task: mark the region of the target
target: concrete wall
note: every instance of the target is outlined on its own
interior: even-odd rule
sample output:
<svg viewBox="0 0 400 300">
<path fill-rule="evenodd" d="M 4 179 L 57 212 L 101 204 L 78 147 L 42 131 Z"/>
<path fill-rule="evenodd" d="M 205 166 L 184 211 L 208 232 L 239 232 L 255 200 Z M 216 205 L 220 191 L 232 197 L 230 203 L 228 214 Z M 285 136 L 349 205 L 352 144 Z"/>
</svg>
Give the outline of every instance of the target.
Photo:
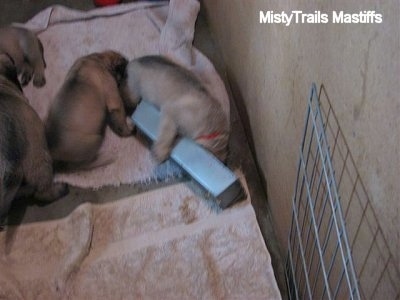
<svg viewBox="0 0 400 300">
<path fill-rule="evenodd" d="M 243 99 L 244 109 L 248 116 L 249 133 L 253 138 L 256 157 L 266 182 L 266 189 L 276 228 L 282 247 L 286 248 L 291 209 L 291 200 L 295 180 L 299 146 L 303 126 L 306 103 L 311 83 L 324 84 L 357 166 L 392 252 L 400 267 L 400 116 L 400 46 L 399 37 L 400 27 L 398 19 L 400 12 L 398 0 L 380 1 L 316 1 L 218 0 L 203 0 L 214 36 L 221 49 L 235 96 Z M 317 10 L 328 13 L 330 18 L 333 10 L 342 10 L 349 13 L 357 13 L 361 10 L 373 10 L 383 15 L 383 24 L 316 24 L 293 24 L 287 27 L 281 24 L 259 24 L 259 11 L 272 10 L 276 12 L 298 10 L 310 12 Z"/>
</svg>

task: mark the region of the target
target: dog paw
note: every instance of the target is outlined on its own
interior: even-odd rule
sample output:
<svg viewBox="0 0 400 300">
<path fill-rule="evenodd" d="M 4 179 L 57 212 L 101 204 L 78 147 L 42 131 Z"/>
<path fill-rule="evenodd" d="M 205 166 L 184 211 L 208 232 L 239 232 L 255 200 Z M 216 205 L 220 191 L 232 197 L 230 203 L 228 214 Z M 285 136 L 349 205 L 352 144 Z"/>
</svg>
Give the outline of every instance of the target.
<svg viewBox="0 0 400 300">
<path fill-rule="evenodd" d="M 46 84 L 46 80 L 44 76 L 41 76 L 35 75 L 33 81 L 33 85 L 37 87 L 41 87 L 45 85 Z"/>
<path fill-rule="evenodd" d="M 133 134 L 133 128 L 129 128 L 126 126 L 120 126 L 116 128 L 116 132 L 119 136 L 124 137 L 125 137 L 129 136 Z"/>
<path fill-rule="evenodd" d="M 126 137 L 132 135 L 134 131 L 135 126 L 134 125 L 132 121 L 128 116 L 126 119 L 125 125 L 124 123 L 123 126 L 119 126 L 117 127 L 117 131 L 118 135 L 122 137 Z"/>
<path fill-rule="evenodd" d="M 69 188 L 67 184 L 63 183 L 54 183 L 49 189 L 43 192 L 36 192 L 35 197 L 38 200 L 42 202 L 52 202 L 62 197 L 66 196 L 69 192 Z"/>
</svg>

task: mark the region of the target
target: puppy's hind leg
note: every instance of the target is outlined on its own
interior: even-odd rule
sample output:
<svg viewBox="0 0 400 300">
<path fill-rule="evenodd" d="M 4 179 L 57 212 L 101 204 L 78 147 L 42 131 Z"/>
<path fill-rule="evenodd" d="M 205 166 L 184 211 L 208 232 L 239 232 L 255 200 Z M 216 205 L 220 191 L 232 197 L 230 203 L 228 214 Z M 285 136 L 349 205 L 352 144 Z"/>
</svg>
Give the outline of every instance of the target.
<svg viewBox="0 0 400 300">
<path fill-rule="evenodd" d="M 5 176 L 4 172 L 0 171 L 1 175 L 0 176 L 0 227 L 5 224 L 8 212 L 11 207 L 13 201 L 18 195 L 18 191 L 22 181 L 22 170 L 17 169 L 12 175 Z M 8 177 L 7 179 L 4 177 Z"/>
<path fill-rule="evenodd" d="M 69 193 L 69 189 L 67 184 L 63 183 L 53 183 L 53 182 L 49 185 L 43 186 L 38 189 L 34 195 L 35 198 L 40 201 L 45 202 L 52 202 L 68 194 Z"/>
<path fill-rule="evenodd" d="M 158 163 L 160 163 L 166 160 L 170 154 L 172 146 L 176 137 L 178 133 L 178 129 L 175 123 L 171 117 L 164 111 L 162 111 L 161 116 L 160 126 L 157 138 L 152 148 L 153 155 Z"/>
<path fill-rule="evenodd" d="M 33 187 L 35 192 L 33 196 L 40 201 L 47 202 L 51 202 L 56 200 L 68 194 L 69 190 L 67 185 L 63 183 L 53 183 L 53 172 L 52 161 L 50 155 L 46 152 L 35 155 L 35 160 L 36 164 L 31 162 L 26 164 L 24 168 L 24 178 L 27 185 Z"/>
</svg>

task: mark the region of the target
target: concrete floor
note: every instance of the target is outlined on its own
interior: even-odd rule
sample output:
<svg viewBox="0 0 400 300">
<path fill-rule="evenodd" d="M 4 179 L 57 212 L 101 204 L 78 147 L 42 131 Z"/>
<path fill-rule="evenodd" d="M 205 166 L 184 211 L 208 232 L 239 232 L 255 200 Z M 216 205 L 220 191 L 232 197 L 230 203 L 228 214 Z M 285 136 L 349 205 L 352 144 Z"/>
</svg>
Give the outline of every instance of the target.
<svg viewBox="0 0 400 300">
<path fill-rule="evenodd" d="M 230 144 L 230 154 L 227 165 L 233 169 L 240 167 L 243 171 L 246 177 L 257 218 L 263 235 L 272 258 L 272 262 L 283 297 L 285 298 L 284 277 L 283 266 L 278 246 L 272 224 L 266 197 L 250 147 L 237 111 L 226 75 L 225 67 L 222 57 L 213 40 L 209 30 L 204 11 L 202 9 L 197 20 L 196 25 L 194 45 L 211 60 L 224 81 L 231 99 L 231 114 L 232 134 Z M 84 189 L 72 187 L 70 194 L 61 201 L 40 207 L 36 205 L 21 203 L 14 206 L 10 214 L 12 224 L 18 224 L 22 222 L 31 222 L 61 218 L 67 215 L 81 203 L 89 201 L 99 203 L 117 200 L 126 196 L 152 189 L 163 187 L 167 184 L 173 184 L 174 182 L 163 183 L 158 182 L 145 185 L 123 185 L 119 187 L 105 187 L 98 190 Z M 2 12 L 0 19 L 1 26 L 14 22 L 26 22 L 38 12 L 50 5 L 59 4 L 81 10 L 87 10 L 95 8 L 92 0 L 13 0 L 13 1 L 0 1 L 0 8 Z"/>
</svg>

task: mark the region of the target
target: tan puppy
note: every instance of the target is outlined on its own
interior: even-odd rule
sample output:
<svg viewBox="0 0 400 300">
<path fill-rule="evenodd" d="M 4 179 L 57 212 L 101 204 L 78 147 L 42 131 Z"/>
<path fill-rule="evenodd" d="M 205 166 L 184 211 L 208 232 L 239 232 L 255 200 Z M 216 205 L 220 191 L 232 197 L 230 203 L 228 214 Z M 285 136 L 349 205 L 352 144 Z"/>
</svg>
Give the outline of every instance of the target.
<svg viewBox="0 0 400 300">
<path fill-rule="evenodd" d="M 3 53 L 0 56 L 0 221 L 3 221 L 15 197 L 19 194 L 26 196 L 31 194 L 38 199 L 45 201 L 52 201 L 64 195 L 69 191 L 65 184 L 53 183 L 53 173 L 51 156 L 48 151 L 45 136 L 44 125 L 35 111 L 31 108 L 23 94 L 17 76 L 16 68 L 10 56 Z"/>
<path fill-rule="evenodd" d="M 161 111 L 160 126 L 158 136 L 153 146 L 153 154 L 158 162 L 165 160 L 169 155 L 175 139 L 178 134 L 190 137 L 210 151 L 224 162 L 227 155 L 227 148 L 229 136 L 229 122 L 226 117 L 219 102 L 209 94 L 205 88 L 193 74 L 184 68 L 161 56 L 146 56 L 131 61 L 126 68 L 126 77 L 121 87 L 121 94 L 127 106 L 134 106 L 143 98 L 159 107 Z"/>
<path fill-rule="evenodd" d="M 51 105 L 46 122 L 46 134 L 51 155 L 57 167 L 69 169 L 80 168 L 90 165 L 97 157 L 99 149 L 103 141 L 106 127 L 108 124 L 114 132 L 120 136 L 127 136 L 132 134 L 133 126 L 130 120 L 126 118 L 125 110 L 119 92 L 118 85 L 124 73 L 127 61 L 122 55 L 113 51 L 106 51 L 101 53 L 96 53 L 85 56 L 77 60 L 68 72 L 66 79 Z"/>
<path fill-rule="evenodd" d="M 10 26 L 8 27 L 0 28 L 0 51 L 7 53 L 13 58 L 17 69 L 17 73 L 21 75 L 21 85 L 26 86 L 33 77 L 33 84 L 38 87 L 43 86 L 46 82 L 44 71 L 46 67 L 46 65 L 43 54 L 43 45 L 36 35 L 32 32 L 23 28 Z"/>
</svg>

